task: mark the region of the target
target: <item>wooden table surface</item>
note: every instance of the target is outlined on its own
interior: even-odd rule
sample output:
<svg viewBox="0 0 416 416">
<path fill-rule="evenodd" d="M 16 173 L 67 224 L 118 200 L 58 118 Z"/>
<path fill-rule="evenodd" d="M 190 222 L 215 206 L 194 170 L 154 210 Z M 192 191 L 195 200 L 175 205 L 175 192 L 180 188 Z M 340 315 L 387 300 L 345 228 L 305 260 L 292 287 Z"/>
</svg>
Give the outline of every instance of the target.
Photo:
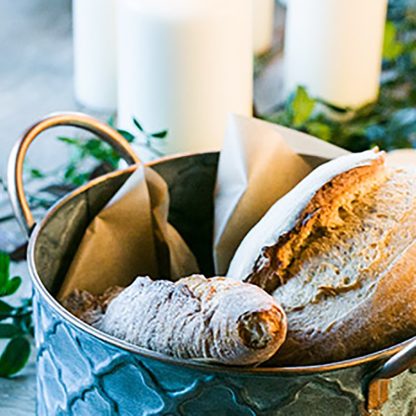
<svg viewBox="0 0 416 416">
<path fill-rule="evenodd" d="M 71 0 L 0 0 L 0 14 L 2 21 L 0 28 L 0 135 L 0 176 L 4 177 L 8 155 L 13 144 L 25 128 L 41 117 L 51 112 L 67 110 L 81 110 L 73 98 L 72 75 Z M 35 354 L 33 353 L 29 365 L 16 377 L 10 380 L 0 379 L 0 416 L 26 416 L 35 414 Z M 281 59 L 277 57 L 256 81 L 255 94 L 257 109 L 264 111 L 276 104 L 276 97 L 281 96 Z M 32 165 L 52 168 L 56 165 L 63 162 L 67 156 L 66 147 L 55 140 L 51 136 L 38 142 L 29 153 L 29 160 Z M 0 250 L 4 250 L 11 241 L 23 239 L 15 223 L 0 227 Z M 22 262 L 13 266 L 15 273 L 24 276 L 24 287 L 19 292 L 19 296 L 29 296 L 31 291 L 26 264 Z M 10 210 L 5 195 L 0 193 L 0 211 Z M 277 21 L 281 24 L 283 16 L 280 8 L 277 13 Z M 281 30 L 276 31 L 277 40 L 281 37 Z M 107 117 L 108 113 L 97 116 Z M 4 344 L 0 344 L 0 351 Z M 97 115 L 88 110 L 90 114 Z"/>
</svg>

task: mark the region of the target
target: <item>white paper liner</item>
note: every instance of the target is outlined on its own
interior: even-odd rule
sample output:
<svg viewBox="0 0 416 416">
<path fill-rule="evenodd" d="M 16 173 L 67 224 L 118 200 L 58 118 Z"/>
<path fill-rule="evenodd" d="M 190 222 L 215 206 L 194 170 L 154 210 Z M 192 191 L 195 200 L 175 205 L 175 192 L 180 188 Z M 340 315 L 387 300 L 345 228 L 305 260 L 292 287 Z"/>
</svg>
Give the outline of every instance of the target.
<svg viewBox="0 0 416 416">
<path fill-rule="evenodd" d="M 223 275 L 227 271 L 230 261 L 241 241 L 248 232 L 264 215 L 272 205 L 311 172 L 312 168 L 299 154 L 317 157 L 324 160 L 332 159 L 347 154 L 345 150 L 300 132 L 256 119 L 234 115 L 230 117 L 223 148 L 220 156 L 215 197 L 214 248 L 214 259 L 217 275 Z"/>
</svg>

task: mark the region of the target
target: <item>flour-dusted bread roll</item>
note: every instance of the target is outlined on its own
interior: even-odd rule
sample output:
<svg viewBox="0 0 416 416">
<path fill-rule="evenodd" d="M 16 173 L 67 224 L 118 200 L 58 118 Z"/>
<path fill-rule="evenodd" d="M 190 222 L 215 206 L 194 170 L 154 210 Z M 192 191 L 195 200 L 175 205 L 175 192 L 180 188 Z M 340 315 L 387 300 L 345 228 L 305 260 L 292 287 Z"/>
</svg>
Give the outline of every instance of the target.
<svg viewBox="0 0 416 416">
<path fill-rule="evenodd" d="M 287 328 L 286 316 L 283 311 L 272 297 L 256 286 L 218 277 L 208 279 L 198 274 L 175 282 L 163 281 L 154 281 L 146 277 L 138 277 L 130 286 L 123 290 L 108 303 L 108 307 L 97 306 L 97 301 L 89 299 L 92 295 L 81 292 L 74 292 L 63 304 L 83 319 L 90 319 L 89 323 L 106 333 L 139 346 L 175 357 L 199 359 L 230 365 L 254 365 L 265 361 L 275 354 L 285 339 Z M 97 319 L 97 313 L 86 312 L 84 307 L 78 306 L 86 301 L 94 311 L 102 312 L 101 318 Z"/>
<path fill-rule="evenodd" d="M 241 280 L 255 284 L 269 292 L 282 306 L 288 317 L 288 338 L 272 362 L 281 365 L 314 364 L 341 360 L 375 351 L 416 335 L 416 172 L 410 168 L 392 168 L 384 166 L 384 155 L 374 151 L 340 158 L 320 167 L 286 197 L 278 202 L 245 238 L 235 256 L 229 271 L 230 276 L 240 276 Z M 244 256 L 248 249 L 254 256 Z"/>
<path fill-rule="evenodd" d="M 87 291 L 77 289 L 72 292 L 61 301 L 62 305 L 74 315 L 88 324 L 95 326 L 101 319 L 112 299 L 119 295 L 123 289 L 118 286 L 108 288 L 102 295 L 94 295 Z"/>
</svg>

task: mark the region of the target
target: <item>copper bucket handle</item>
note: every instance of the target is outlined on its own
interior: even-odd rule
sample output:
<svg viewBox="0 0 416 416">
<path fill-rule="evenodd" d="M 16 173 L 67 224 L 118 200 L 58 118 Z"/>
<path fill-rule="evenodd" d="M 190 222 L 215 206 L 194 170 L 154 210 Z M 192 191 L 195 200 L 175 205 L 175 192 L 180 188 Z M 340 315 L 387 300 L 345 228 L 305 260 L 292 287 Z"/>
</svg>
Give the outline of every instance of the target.
<svg viewBox="0 0 416 416">
<path fill-rule="evenodd" d="M 106 142 L 119 152 L 123 159 L 129 164 L 133 164 L 140 163 L 140 160 L 127 141 L 117 131 L 106 124 L 81 113 L 70 112 L 66 113 L 55 113 L 48 116 L 36 123 L 27 130 L 13 148 L 9 158 L 8 167 L 8 190 L 12 206 L 18 222 L 25 234 L 29 236 L 35 224 L 24 190 L 23 181 L 23 167 L 25 156 L 30 145 L 42 132 L 53 127 L 60 126 L 70 126 L 77 127 L 90 132 Z"/>
<path fill-rule="evenodd" d="M 414 340 L 384 363 L 382 367 L 372 374 L 369 380 L 366 384 L 367 388 L 367 411 L 379 411 L 383 405 L 388 399 L 388 394 L 389 380 L 416 366 L 416 337 Z"/>
</svg>

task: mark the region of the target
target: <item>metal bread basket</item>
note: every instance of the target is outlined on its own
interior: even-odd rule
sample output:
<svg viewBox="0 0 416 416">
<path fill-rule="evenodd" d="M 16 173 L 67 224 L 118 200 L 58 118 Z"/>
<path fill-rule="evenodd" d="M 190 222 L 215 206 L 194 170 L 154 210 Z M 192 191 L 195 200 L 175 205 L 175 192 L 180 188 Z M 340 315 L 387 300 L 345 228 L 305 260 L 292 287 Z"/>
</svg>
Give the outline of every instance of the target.
<svg viewBox="0 0 416 416">
<path fill-rule="evenodd" d="M 45 130 L 55 126 L 75 126 L 90 131 L 116 148 L 129 164 L 141 163 L 128 144 L 115 130 L 83 114 L 59 114 L 43 119 L 28 130 L 14 148 L 9 161 L 9 191 L 15 214 L 29 238 L 28 261 L 34 288 L 34 298 L 37 357 L 37 416 L 72 415 L 76 416 L 107 415 L 207 415 L 248 416 L 260 415 L 339 416 L 366 415 L 407 416 L 416 415 L 416 374 L 411 370 L 416 364 L 416 338 L 369 355 L 332 364 L 284 368 L 233 368 L 202 364 L 191 360 L 175 359 L 131 345 L 100 332 L 80 321 L 63 308 L 55 298 L 71 260 L 89 223 L 106 204 L 135 168 L 131 167 L 105 175 L 81 187 L 55 204 L 36 227 L 24 193 L 22 176 L 24 159 L 29 145 Z M 170 221 L 182 235 L 197 257 L 203 271 L 212 272 L 211 246 L 213 217 L 213 195 L 218 159 L 218 153 L 201 153 L 164 158 L 149 164 L 167 181 L 171 198 Z"/>
</svg>

